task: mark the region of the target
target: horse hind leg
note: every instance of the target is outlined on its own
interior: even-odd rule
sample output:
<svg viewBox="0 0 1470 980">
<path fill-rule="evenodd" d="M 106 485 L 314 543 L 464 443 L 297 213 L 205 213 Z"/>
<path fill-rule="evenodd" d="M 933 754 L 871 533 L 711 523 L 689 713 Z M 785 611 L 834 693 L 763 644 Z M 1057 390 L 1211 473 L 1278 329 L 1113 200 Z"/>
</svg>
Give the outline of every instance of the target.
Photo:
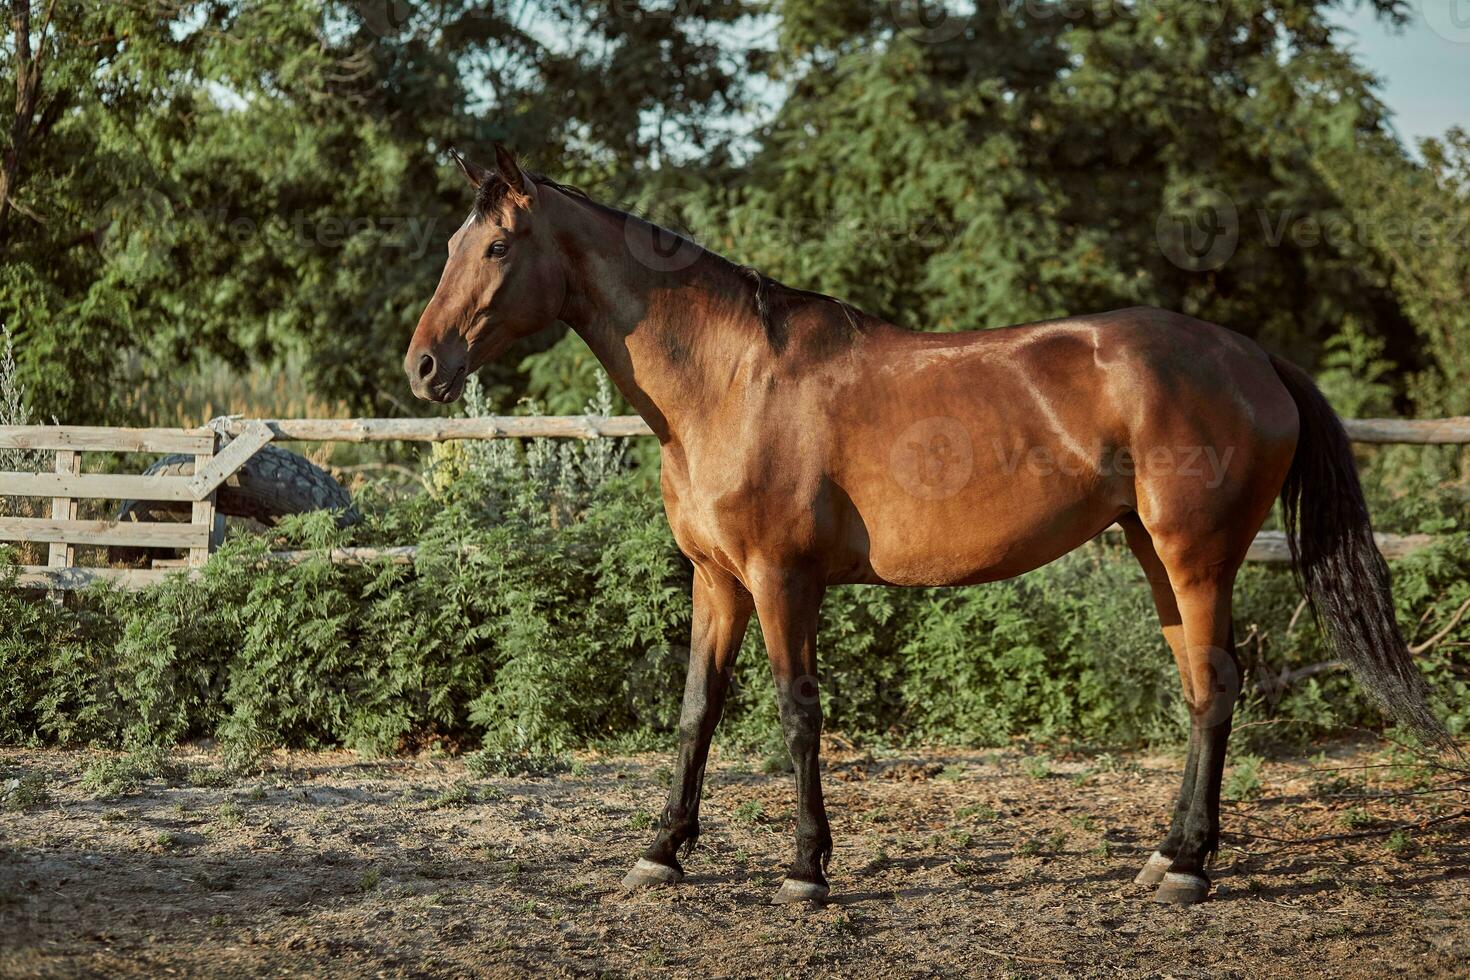
<svg viewBox="0 0 1470 980">
<path fill-rule="evenodd" d="M 1218 850 L 1220 787 L 1235 702 L 1239 693 L 1240 678 L 1231 622 L 1234 572 L 1239 563 L 1173 559 L 1167 549 L 1163 551 L 1181 618 L 1186 666 L 1185 694 L 1191 717 L 1192 771 L 1186 771 L 1188 800 L 1176 809 L 1176 819 L 1166 843 L 1174 852 L 1153 897 L 1157 903 L 1188 904 L 1205 900 L 1211 884 L 1205 869 Z"/>
<path fill-rule="evenodd" d="M 1135 513 L 1119 519 L 1127 544 L 1143 569 L 1150 588 L 1163 633 L 1175 659 L 1186 701 L 1192 701 L 1189 667 L 1181 615 L 1167 571 L 1154 546 L 1152 539 Z M 1192 725 L 1187 759 L 1169 830 L 1134 880 L 1138 884 L 1159 885 L 1179 851 L 1195 785 L 1199 743 Z"/>
</svg>

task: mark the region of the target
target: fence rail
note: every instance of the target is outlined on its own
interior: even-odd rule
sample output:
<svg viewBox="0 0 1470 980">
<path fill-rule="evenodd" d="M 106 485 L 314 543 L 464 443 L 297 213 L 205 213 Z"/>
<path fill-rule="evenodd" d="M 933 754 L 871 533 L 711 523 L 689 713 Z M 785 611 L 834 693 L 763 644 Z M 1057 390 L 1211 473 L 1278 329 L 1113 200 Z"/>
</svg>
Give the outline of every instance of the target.
<svg viewBox="0 0 1470 980">
<path fill-rule="evenodd" d="M 221 539 L 222 525 L 213 505 L 217 488 L 271 441 L 370 443 L 396 441 L 434 442 L 510 438 L 612 438 L 652 436 L 652 429 L 638 416 L 506 416 L 463 419 L 219 419 L 201 428 L 118 428 L 87 426 L 0 426 L 0 448 L 54 452 L 56 461 L 51 473 L 0 472 L 0 495 L 51 498 L 51 518 L 0 517 L 0 540 L 48 544 L 48 565 L 19 567 L 16 584 L 53 590 L 79 589 L 106 580 L 124 588 L 140 588 L 173 574 L 196 574 Z M 1470 416 L 1430 420 L 1344 419 L 1349 437 L 1355 442 L 1375 444 L 1470 444 Z M 194 475 L 179 477 L 83 473 L 81 460 L 84 452 L 193 454 Z M 184 502 L 192 505 L 189 524 L 77 519 L 79 498 Z M 188 551 L 186 559 L 155 561 L 152 568 L 76 567 L 76 546 L 170 547 Z M 346 565 L 385 560 L 410 564 L 418 553 L 415 545 L 383 548 L 341 548 L 326 552 L 276 552 L 269 560 L 292 563 L 322 558 Z M 1286 543 L 1280 532 L 1262 532 L 1252 545 L 1247 560 L 1274 563 L 1290 561 Z M 1428 535 L 1378 534 L 1379 548 L 1391 559 L 1428 547 L 1435 539 Z"/>
<path fill-rule="evenodd" d="M 1382 444 L 1400 443 L 1407 444 L 1470 444 L 1470 415 L 1438 419 L 1417 420 L 1397 419 L 1344 419 L 1343 423 L 1351 440 L 1359 443 Z"/>
<path fill-rule="evenodd" d="M 653 436 L 651 428 L 639 416 L 494 416 L 490 417 L 431 419 L 283 419 L 261 420 L 279 441 L 297 441 L 363 443 L 397 441 L 433 442 L 509 438 L 567 438 L 588 439 Z M 228 419 L 222 422 L 221 429 L 230 436 L 243 431 L 251 423 L 244 420 Z"/>
<path fill-rule="evenodd" d="M 264 424 L 279 441 L 321 441 L 359 443 L 395 441 L 429 442 L 507 438 L 577 438 L 581 439 L 652 436 L 652 430 L 639 416 L 498 416 L 461 419 L 275 419 L 252 421 L 234 418 L 221 420 L 219 429 L 230 436 L 242 434 L 251 425 Z M 1345 419 L 1344 424 L 1353 442 L 1376 444 L 1470 444 L 1470 416 L 1423 420 L 1385 419 Z M 0 435 L 0 447 L 7 445 Z"/>
</svg>

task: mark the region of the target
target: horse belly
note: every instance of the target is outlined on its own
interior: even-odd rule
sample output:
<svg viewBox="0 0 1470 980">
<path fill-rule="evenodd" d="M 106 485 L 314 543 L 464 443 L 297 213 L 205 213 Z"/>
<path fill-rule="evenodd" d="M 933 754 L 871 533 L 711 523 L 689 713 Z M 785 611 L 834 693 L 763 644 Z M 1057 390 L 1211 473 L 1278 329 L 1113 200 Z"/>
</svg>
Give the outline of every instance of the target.
<svg viewBox="0 0 1470 980">
<path fill-rule="evenodd" d="M 909 586 L 970 584 L 1013 577 L 1047 563 L 1085 543 L 1128 509 L 1122 495 L 1093 472 L 1056 470 L 1029 465 L 1004 466 L 994 460 L 957 458 L 922 468 L 890 464 L 863 483 L 870 489 L 852 496 L 847 528 L 849 565 L 864 574 L 854 580 Z"/>
</svg>

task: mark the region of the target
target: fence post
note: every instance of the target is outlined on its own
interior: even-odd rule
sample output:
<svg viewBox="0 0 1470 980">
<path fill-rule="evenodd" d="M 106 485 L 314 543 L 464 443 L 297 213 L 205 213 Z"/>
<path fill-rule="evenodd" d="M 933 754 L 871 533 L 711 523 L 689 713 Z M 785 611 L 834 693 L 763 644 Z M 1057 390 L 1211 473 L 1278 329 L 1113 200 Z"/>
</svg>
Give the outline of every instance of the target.
<svg viewBox="0 0 1470 980">
<path fill-rule="evenodd" d="M 48 551 L 48 566 L 55 568 L 72 568 L 75 562 L 75 546 L 62 542 L 55 542 L 50 545 Z M 55 473 L 64 476 L 72 476 L 79 475 L 81 470 L 81 456 L 77 451 L 64 449 L 55 451 Z M 51 516 L 54 521 L 74 521 L 78 516 L 78 503 L 74 497 L 54 497 L 52 501 Z"/>
<path fill-rule="evenodd" d="M 213 549 L 217 544 L 216 538 L 219 531 L 215 506 L 217 490 L 213 490 L 204 499 L 196 501 L 192 504 L 191 523 L 207 528 L 205 546 L 190 548 L 188 558 L 188 567 L 201 567 L 205 565 Z M 195 475 L 201 474 L 213 459 L 219 443 L 219 434 L 214 434 L 214 448 L 210 453 L 196 454 L 194 470 Z"/>
</svg>

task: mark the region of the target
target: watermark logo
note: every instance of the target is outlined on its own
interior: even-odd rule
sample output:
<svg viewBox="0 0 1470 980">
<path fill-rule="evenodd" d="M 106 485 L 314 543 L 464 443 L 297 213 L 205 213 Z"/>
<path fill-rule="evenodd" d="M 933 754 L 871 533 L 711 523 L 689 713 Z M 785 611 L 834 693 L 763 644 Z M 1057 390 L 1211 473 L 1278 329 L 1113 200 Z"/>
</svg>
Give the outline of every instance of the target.
<svg viewBox="0 0 1470 980">
<path fill-rule="evenodd" d="M 1226 194 L 1211 187 L 1172 197 L 1156 222 L 1156 241 L 1163 255 L 1179 268 L 1192 272 L 1212 271 L 1220 268 L 1233 256 L 1239 241 L 1239 217 L 1234 201 Z"/>
<path fill-rule="evenodd" d="M 1241 675 L 1236 657 L 1227 649 L 1216 647 L 1193 647 L 1188 651 L 1192 677 L 1193 695 L 1189 708 L 1191 716 L 1200 727 L 1209 728 L 1229 721 L 1241 691 Z"/>
<path fill-rule="evenodd" d="M 918 420 L 904 429 L 890 446 L 889 465 L 893 477 L 906 492 L 922 500 L 936 500 L 949 498 L 960 492 L 969 482 L 974 470 L 973 446 L 967 429 L 957 418 L 934 416 Z"/>
<path fill-rule="evenodd" d="M 405 29 L 415 12 L 414 4 L 406 0 L 353 0 L 352 5 L 369 31 L 381 37 L 394 37 Z"/>
<path fill-rule="evenodd" d="M 1470 44 L 1470 0 L 1420 0 L 1417 4 L 1426 23 L 1433 32 L 1446 40 L 1456 44 Z"/>
<path fill-rule="evenodd" d="M 1022 0 L 1005 0 L 1002 8 L 1010 15 L 1034 23 L 1045 23 L 1051 20 L 1080 22 L 1087 18 L 1103 22 L 1136 19 L 1162 22 L 1165 18 L 1187 29 L 1194 35 L 1213 33 L 1221 27 L 1228 15 L 1228 0 L 1194 0 L 1186 5 L 1169 0 Z"/>
<path fill-rule="evenodd" d="M 171 237 L 167 230 L 175 218 L 174 206 L 164 194 L 152 188 L 140 188 L 115 195 L 103 204 L 96 214 L 96 240 L 99 250 L 109 258 L 120 259 L 127 258 L 141 266 L 162 260 L 169 253 Z"/>
<path fill-rule="evenodd" d="M 438 236 L 438 219 L 422 216 L 350 215 L 297 211 L 269 216 L 269 226 L 249 216 L 229 213 L 225 208 L 204 209 L 180 207 L 156 189 L 143 188 L 120 193 L 103 204 L 95 214 L 95 240 L 101 254 L 126 267 L 141 268 L 167 258 L 174 243 L 195 233 L 221 238 L 241 246 L 269 235 L 309 248 L 340 249 L 371 239 L 375 248 L 400 250 L 415 258 L 424 256 Z"/>
<path fill-rule="evenodd" d="M 691 652 L 687 646 L 661 644 L 649 648 L 624 674 L 624 690 L 625 706 L 630 715 L 645 726 L 655 730 L 672 730 L 679 720 L 680 706 L 677 699 L 669 697 L 670 692 L 679 689 L 678 679 L 687 670 Z"/>
<path fill-rule="evenodd" d="M 1150 478 L 1171 477 L 1199 481 L 1205 489 L 1215 489 L 1224 484 L 1236 446 L 1192 445 L 1153 445 L 1137 449 L 1095 442 L 1090 445 L 1064 448 L 1018 441 L 1008 444 L 999 438 L 992 442 L 994 464 L 1003 472 L 1013 474 L 1021 472 L 1044 477 L 1127 477 Z"/>
<path fill-rule="evenodd" d="M 942 0 L 935 2 L 923 0 L 890 0 L 889 10 L 891 20 L 901 33 L 921 43 L 930 44 L 942 43 L 955 39 L 965 32 L 973 16 L 959 12 Z"/>
<path fill-rule="evenodd" d="M 624 221 L 624 239 L 630 253 L 637 262 L 654 272 L 674 272 L 689 268 L 704 251 L 691 238 L 673 229 L 686 228 L 685 214 L 694 197 L 687 192 L 674 189 L 660 189 L 641 200 L 637 209 L 644 217 L 631 213 Z"/>
</svg>

